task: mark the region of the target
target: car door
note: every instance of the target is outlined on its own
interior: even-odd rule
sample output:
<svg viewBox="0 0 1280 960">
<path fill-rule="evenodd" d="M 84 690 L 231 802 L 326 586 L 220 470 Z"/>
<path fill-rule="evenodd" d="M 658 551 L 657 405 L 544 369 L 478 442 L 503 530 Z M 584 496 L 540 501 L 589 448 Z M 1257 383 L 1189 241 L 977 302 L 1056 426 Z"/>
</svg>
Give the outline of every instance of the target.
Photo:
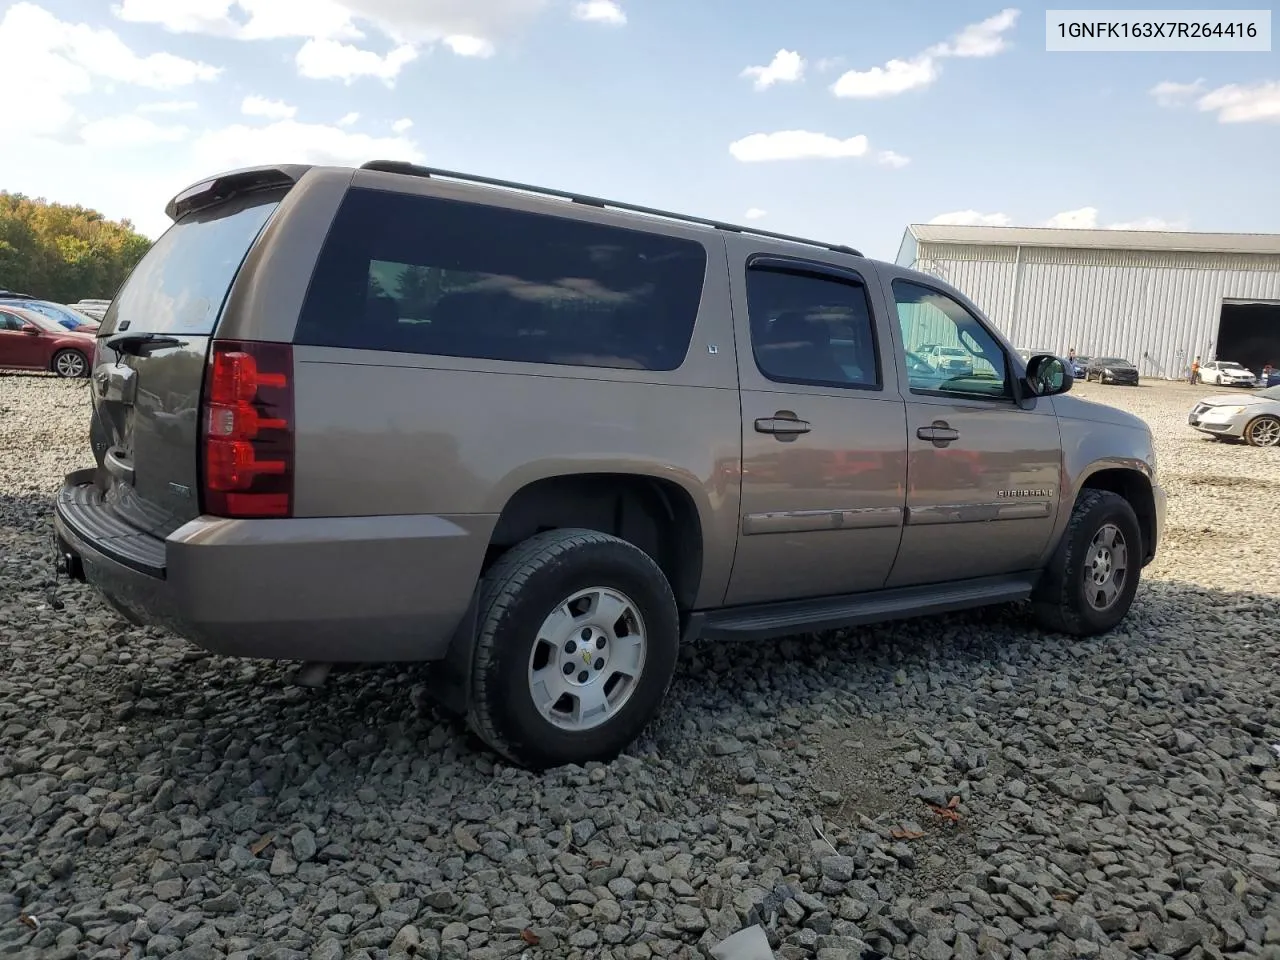
<svg viewBox="0 0 1280 960">
<path fill-rule="evenodd" d="M 989 329 L 974 309 L 943 288 L 913 274 L 898 271 L 883 286 L 897 319 L 894 331 L 903 351 L 926 339 L 966 351 L 973 371 L 967 377 L 900 371 L 906 413 L 908 450 L 906 511 L 901 546 L 886 586 L 898 587 L 997 575 L 1033 569 L 1047 544 L 1059 509 L 1061 462 L 1060 434 L 1051 399 L 1015 400 L 1014 377 L 1021 375 L 1022 365 Z"/>
<path fill-rule="evenodd" d="M 880 298 L 874 295 L 875 269 L 865 260 L 846 266 L 759 252 L 748 238 L 729 237 L 731 281 L 743 421 L 742 495 L 738 545 L 725 603 L 740 604 L 848 594 L 882 587 L 898 551 L 905 495 L 906 445 L 903 402 L 897 388 L 896 367 Z"/>
<path fill-rule="evenodd" d="M 26 321 L 17 315 L 6 311 L 0 311 L 0 367 L 19 368 L 27 368 L 42 367 L 43 351 L 42 335 L 29 333 L 22 329 Z"/>
</svg>

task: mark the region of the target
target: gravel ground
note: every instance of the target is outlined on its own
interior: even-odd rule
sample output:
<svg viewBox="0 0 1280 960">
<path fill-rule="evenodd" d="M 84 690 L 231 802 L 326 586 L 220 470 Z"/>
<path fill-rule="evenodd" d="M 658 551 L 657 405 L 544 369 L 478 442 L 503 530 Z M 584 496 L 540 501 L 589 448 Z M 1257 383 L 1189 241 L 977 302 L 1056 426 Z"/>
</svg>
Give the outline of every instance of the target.
<svg viewBox="0 0 1280 960">
<path fill-rule="evenodd" d="M 150 957 L 327 960 L 403 957 L 688 958 L 747 924 L 764 923 L 780 957 L 1067 958 L 1280 956 L 1280 698 L 1274 677 L 1280 649 L 1279 452 L 1204 442 L 1185 427 L 1185 412 L 1201 390 L 1175 385 L 1077 390 L 1141 414 L 1154 426 L 1171 501 L 1169 534 L 1123 630 L 1083 643 L 1036 631 L 1016 608 L 756 645 L 688 650 L 661 722 L 618 763 L 535 775 L 500 764 L 429 706 L 418 669 L 380 668 L 338 673 L 319 691 L 292 686 L 289 666 L 209 657 L 161 632 L 128 627 L 83 586 L 56 582 L 49 560 L 50 495 L 63 472 L 86 462 L 86 394 L 46 376 L 0 375 L 0 702 L 0 955 L 45 959 Z"/>
</svg>

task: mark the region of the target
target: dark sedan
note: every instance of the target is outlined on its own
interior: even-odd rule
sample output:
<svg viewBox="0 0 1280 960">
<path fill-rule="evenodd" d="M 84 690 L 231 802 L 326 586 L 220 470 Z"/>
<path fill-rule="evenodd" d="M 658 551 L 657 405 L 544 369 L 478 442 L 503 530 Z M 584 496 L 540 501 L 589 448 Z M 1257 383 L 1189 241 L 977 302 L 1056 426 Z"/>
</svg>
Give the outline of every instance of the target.
<svg viewBox="0 0 1280 960">
<path fill-rule="evenodd" d="M 1129 361 L 1122 358 L 1110 357 L 1095 357 L 1090 359 L 1085 369 L 1085 382 L 1096 380 L 1101 383 L 1108 383 L 1126 385 L 1137 385 L 1139 381 L 1139 375 L 1137 367 Z"/>
<path fill-rule="evenodd" d="M 5 305 L 0 307 L 0 368 L 52 371 L 62 377 L 75 378 L 88 376 L 95 347 L 95 339 L 92 333 L 68 330 L 55 321 L 39 313 L 18 307 Z"/>
</svg>

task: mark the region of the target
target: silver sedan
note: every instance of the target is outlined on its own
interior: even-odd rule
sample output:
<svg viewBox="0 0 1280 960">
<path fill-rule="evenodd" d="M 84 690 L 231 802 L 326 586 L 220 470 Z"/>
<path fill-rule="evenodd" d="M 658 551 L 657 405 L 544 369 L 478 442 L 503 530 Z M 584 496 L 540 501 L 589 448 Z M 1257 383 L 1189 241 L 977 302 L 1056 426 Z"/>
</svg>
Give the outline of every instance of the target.
<svg viewBox="0 0 1280 960">
<path fill-rule="evenodd" d="M 1241 439 L 1253 446 L 1266 447 L 1280 447 L 1280 387 L 1273 387 L 1251 394 L 1231 394 L 1210 396 L 1200 401 L 1189 414 L 1188 421 L 1193 428 L 1219 439 Z"/>
</svg>

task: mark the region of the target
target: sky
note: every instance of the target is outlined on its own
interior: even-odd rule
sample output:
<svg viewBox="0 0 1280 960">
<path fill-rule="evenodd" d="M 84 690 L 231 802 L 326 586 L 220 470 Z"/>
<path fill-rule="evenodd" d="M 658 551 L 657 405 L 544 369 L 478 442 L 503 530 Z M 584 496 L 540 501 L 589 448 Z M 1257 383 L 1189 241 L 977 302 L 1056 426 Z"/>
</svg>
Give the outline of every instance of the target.
<svg viewBox="0 0 1280 960">
<path fill-rule="evenodd" d="M 1280 232 L 1280 53 L 1048 53 L 1044 7 L 958 0 L 885 4 L 848 0 L 226 0 L 0 0 L 0 56 L 10 87 L 0 99 L 0 189 L 94 207 L 155 237 L 167 227 L 163 204 L 182 188 L 215 172 L 263 162 L 358 163 L 371 159 L 399 159 L 586 193 L 851 245 L 876 258 L 893 259 L 908 222 L 939 222 L 1257 232 Z"/>
</svg>

